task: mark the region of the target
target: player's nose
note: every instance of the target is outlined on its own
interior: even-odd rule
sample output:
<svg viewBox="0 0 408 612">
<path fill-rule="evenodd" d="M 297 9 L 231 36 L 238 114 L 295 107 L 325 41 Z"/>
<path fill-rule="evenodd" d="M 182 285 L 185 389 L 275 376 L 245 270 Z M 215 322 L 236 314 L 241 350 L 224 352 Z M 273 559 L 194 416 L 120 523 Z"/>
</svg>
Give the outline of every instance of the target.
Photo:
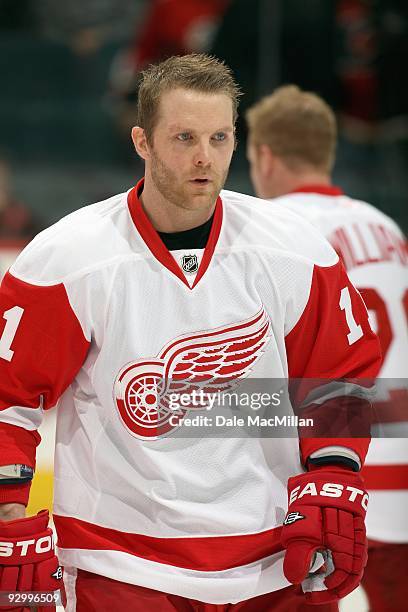
<svg viewBox="0 0 408 612">
<path fill-rule="evenodd" d="M 193 160 L 195 165 L 199 167 L 208 167 L 211 163 L 210 152 L 208 143 L 199 142 L 196 149 L 194 153 L 194 158 Z"/>
</svg>

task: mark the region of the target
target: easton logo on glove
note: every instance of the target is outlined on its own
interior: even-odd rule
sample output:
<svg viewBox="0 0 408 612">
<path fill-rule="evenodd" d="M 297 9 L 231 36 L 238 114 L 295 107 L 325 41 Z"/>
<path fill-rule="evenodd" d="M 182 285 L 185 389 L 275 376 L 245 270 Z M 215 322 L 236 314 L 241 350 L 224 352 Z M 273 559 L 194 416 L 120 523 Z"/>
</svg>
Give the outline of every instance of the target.
<svg viewBox="0 0 408 612">
<path fill-rule="evenodd" d="M 13 542 L 11 541 L 0 541 L 0 557 L 10 557 L 14 553 L 18 554 L 22 557 L 26 557 L 29 552 L 29 548 L 34 545 L 34 550 L 36 554 L 46 553 L 54 549 L 54 544 L 53 535 L 47 535 L 36 540 L 32 539 Z"/>
<path fill-rule="evenodd" d="M 301 514 L 298 512 L 289 512 L 286 517 L 283 523 L 285 525 L 287 525 L 295 522 L 298 520 L 305 519 L 305 516 Z"/>
<path fill-rule="evenodd" d="M 289 500 L 289 505 L 306 495 L 315 496 L 321 495 L 320 496 L 336 498 L 348 495 L 348 501 L 353 502 L 360 496 L 362 496 L 358 500 L 365 511 L 367 510 L 368 498 L 369 498 L 368 494 L 365 490 L 351 486 L 344 486 L 343 484 L 328 482 L 320 483 L 308 482 L 303 488 L 300 486 L 296 486 L 291 490 Z"/>
</svg>

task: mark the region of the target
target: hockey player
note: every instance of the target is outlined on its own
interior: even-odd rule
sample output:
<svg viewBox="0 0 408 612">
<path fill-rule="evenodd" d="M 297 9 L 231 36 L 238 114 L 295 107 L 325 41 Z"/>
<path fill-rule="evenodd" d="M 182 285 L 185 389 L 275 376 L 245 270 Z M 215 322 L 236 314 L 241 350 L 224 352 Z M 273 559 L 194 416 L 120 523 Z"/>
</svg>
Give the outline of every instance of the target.
<svg viewBox="0 0 408 612">
<path fill-rule="evenodd" d="M 406 380 L 408 376 L 408 335 L 407 324 L 408 302 L 408 259 L 404 237 L 398 226 L 387 216 L 369 204 L 349 198 L 330 181 L 336 146 L 336 124 L 334 113 L 320 97 L 293 86 L 283 86 L 253 106 L 247 114 L 249 128 L 248 153 L 253 184 L 258 197 L 272 198 L 273 205 L 295 212 L 312 222 L 329 240 L 342 258 L 351 280 L 359 290 L 373 318 L 382 348 L 384 361 L 380 374 L 379 393 L 383 402 L 375 405 L 377 422 L 384 423 L 383 429 L 400 435 L 406 435 L 408 416 Z M 408 563 L 408 447 L 406 438 L 388 438 L 372 440 L 363 474 L 370 493 L 367 530 L 370 541 L 369 558 L 363 581 L 372 612 L 405 610 L 408 596 L 408 587 L 405 576 Z"/>
<path fill-rule="evenodd" d="M 106 611 L 116 607 L 133 610 L 295 610 L 307 600 L 326 610 L 336 609 L 338 599 L 358 586 L 366 559 L 364 520 L 367 497 L 359 472 L 368 448 L 368 437 L 316 437 L 260 439 L 251 437 L 179 436 L 166 397 L 173 383 L 189 388 L 199 382 L 245 378 L 353 379 L 350 392 L 363 409 L 368 405 L 359 378 L 376 376 L 380 362 L 379 340 L 371 330 L 365 306 L 328 242 L 303 219 L 267 202 L 223 189 L 235 144 L 234 130 L 239 92 L 228 67 L 205 54 L 170 58 L 145 70 L 138 94 L 138 125 L 131 130 L 135 149 L 145 162 L 145 177 L 127 192 L 76 211 L 36 237 L 6 274 L 0 292 L 0 360 L 1 462 L 8 477 L 0 488 L 2 505 L 0 591 L 59 589 L 57 558 L 46 543 L 46 516 L 24 517 L 42 413 L 58 403 L 55 466 L 54 521 L 58 536 L 58 558 L 63 567 L 69 610 Z M 323 399 L 318 395 L 315 402 L 329 412 L 338 398 Z M 294 583 L 307 593 L 299 598 Z"/>
</svg>

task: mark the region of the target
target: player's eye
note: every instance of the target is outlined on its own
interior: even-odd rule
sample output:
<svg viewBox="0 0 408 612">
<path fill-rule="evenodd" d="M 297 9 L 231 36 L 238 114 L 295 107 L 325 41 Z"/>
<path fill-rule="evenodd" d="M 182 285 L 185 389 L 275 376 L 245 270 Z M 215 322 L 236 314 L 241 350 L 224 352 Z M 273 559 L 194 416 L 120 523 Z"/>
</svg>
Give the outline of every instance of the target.
<svg viewBox="0 0 408 612">
<path fill-rule="evenodd" d="M 185 141 L 187 141 L 191 139 L 191 134 L 187 132 L 182 132 L 184 133 L 180 133 L 177 135 L 177 139 L 184 142 Z"/>
<path fill-rule="evenodd" d="M 218 142 L 224 141 L 227 137 L 226 133 L 224 132 L 216 132 L 218 133 L 214 134 L 213 139 L 217 141 Z"/>
</svg>

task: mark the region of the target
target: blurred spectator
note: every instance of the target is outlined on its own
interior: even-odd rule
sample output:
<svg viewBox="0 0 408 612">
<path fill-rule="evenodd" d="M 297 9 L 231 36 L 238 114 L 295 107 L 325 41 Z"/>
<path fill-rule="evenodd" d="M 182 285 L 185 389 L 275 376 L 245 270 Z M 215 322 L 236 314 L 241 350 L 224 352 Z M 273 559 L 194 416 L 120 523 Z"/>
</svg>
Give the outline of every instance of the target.
<svg viewBox="0 0 408 612">
<path fill-rule="evenodd" d="M 0 238 L 4 239 L 31 239 L 41 229 L 33 214 L 25 205 L 14 198 L 11 191 L 11 173 L 8 163 L 4 160 L 0 158 Z"/>
<path fill-rule="evenodd" d="M 369 141 L 378 136 L 385 140 L 408 138 L 408 92 L 403 74 L 408 61 L 408 6 L 405 0 L 336 0 L 336 24 L 338 36 L 338 47 L 334 69 L 340 86 L 340 97 L 338 104 L 343 130 L 347 131 L 347 137 L 353 140 Z"/>
<path fill-rule="evenodd" d="M 353 118 L 369 124 L 376 120 L 378 113 L 377 103 L 378 99 L 378 73 L 376 67 L 379 41 L 375 27 L 372 3 L 362 0 L 341 0 L 337 2 L 336 19 L 339 35 L 339 53 L 335 69 L 342 87 L 342 98 L 340 102 L 341 110 L 345 117 Z"/>
<path fill-rule="evenodd" d="M 133 40 L 130 46 L 119 53 L 112 64 L 110 91 L 111 98 L 118 112 L 119 123 L 128 138 L 128 130 L 134 123 L 134 112 L 137 88 L 138 76 L 141 70 L 149 64 L 173 55 L 178 55 L 195 52 L 207 52 L 210 48 L 217 28 L 230 0 L 152 0 L 143 24 L 137 24 Z"/>
<path fill-rule="evenodd" d="M 33 9 L 36 13 L 39 27 L 45 36 L 66 44 L 78 55 L 86 55 L 95 53 L 106 44 L 113 41 L 123 42 L 131 33 L 132 24 L 138 15 L 143 4 L 140 0 L 70 0 L 66 2 L 55 2 L 55 0 L 33 0 Z"/>
</svg>

